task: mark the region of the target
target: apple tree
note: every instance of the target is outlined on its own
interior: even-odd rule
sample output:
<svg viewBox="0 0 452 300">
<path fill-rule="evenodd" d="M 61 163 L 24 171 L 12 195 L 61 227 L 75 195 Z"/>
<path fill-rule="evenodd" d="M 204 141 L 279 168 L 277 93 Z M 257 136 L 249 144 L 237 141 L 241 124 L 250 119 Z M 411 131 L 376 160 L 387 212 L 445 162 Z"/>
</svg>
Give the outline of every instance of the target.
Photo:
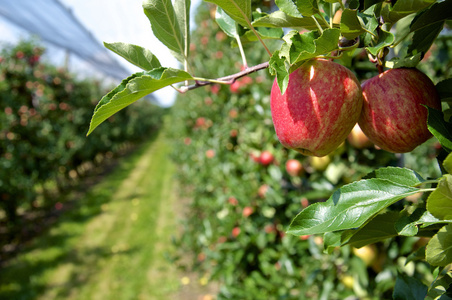
<svg viewBox="0 0 452 300">
<path fill-rule="evenodd" d="M 306 155 L 325 156 L 337 149 L 357 123 L 372 142 L 379 147 L 390 152 L 409 152 L 434 135 L 441 148 L 437 159 L 443 175 L 436 178 L 424 178 L 415 170 L 398 167 L 384 167 L 372 171 L 364 178 L 342 186 L 325 201 L 309 205 L 296 215 L 287 228 L 287 233 L 297 236 L 322 235 L 324 252 L 332 254 L 337 247 L 348 245 L 358 247 L 400 236 L 429 237 L 428 243 L 410 256 L 409 260 L 424 260 L 434 268 L 436 276 L 429 288 L 417 279 L 401 275 L 396 280 L 393 297 L 397 299 L 409 299 L 409 292 L 416 291 L 416 299 L 446 297 L 452 279 L 447 271 L 452 259 L 450 225 L 452 221 L 452 171 L 451 80 L 446 71 L 435 84 L 425 74 L 431 71 L 427 68 L 421 72 L 417 68 L 420 62 L 427 60 L 433 44 L 448 35 L 452 8 L 452 1 L 403 1 L 276 0 L 273 12 L 265 13 L 260 10 L 252 10 L 252 1 L 218 0 L 205 0 L 218 6 L 214 18 L 225 34 L 235 41 L 231 44 L 240 51 L 242 68 L 233 74 L 218 74 L 212 77 L 200 75 L 190 59 L 190 1 L 145 0 L 143 4 L 144 12 L 149 19 L 154 34 L 180 62 L 183 69 L 164 68 L 152 52 L 139 46 L 122 43 L 105 43 L 106 47 L 144 70 L 130 76 L 100 100 L 94 111 L 88 134 L 109 117 L 146 95 L 166 86 L 171 86 L 183 94 L 208 85 L 212 90 L 221 85 L 229 85 L 231 92 L 240 93 L 239 82 L 251 74 L 266 69 L 274 78 L 273 88 L 267 90 L 271 98 L 271 114 L 277 137 L 285 147 Z M 247 43 L 258 43 L 267 54 L 266 60 L 249 67 L 245 47 Z M 200 128 L 211 126 L 205 119 L 198 118 L 195 125 Z M 414 203 L 403 199 L 422 193 L 422 200 Z M 360 79 L 367 79 L 361 86 L 354 73 L 347 69 L 353 69 Z M 204 154 L 210 159 L 216 156 L 212 149 Z M 375 69 L 380 75 L 371 75 Z M 359 63 L 366 68 L 356 68 Z M 253 214 L 248 208 L 246 215 Z"/>
</svg>

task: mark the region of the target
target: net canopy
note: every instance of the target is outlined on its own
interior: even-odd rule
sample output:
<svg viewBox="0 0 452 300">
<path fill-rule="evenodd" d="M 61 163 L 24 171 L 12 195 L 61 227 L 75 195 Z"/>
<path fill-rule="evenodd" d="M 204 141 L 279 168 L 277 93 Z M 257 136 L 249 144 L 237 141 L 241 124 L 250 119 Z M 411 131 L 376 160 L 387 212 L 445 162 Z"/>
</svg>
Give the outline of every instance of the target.
<svg viewBox="0 0 452 300">
<path fill-rule="evenodd" d="M 88 62 L 97 70 L 113 78 L 122 79 L 130 75 L 130 72 L 116 61 L 108 50 L 99 42 L 94 37 L 77 19 L 70 10 L 65 7 L 57 0 L 0 0 L 0 15 L 17 26 L 31 33 L 38 35 L 45 41 L 65 49 L 75 54 L 80 58 Z"/>
</svg>

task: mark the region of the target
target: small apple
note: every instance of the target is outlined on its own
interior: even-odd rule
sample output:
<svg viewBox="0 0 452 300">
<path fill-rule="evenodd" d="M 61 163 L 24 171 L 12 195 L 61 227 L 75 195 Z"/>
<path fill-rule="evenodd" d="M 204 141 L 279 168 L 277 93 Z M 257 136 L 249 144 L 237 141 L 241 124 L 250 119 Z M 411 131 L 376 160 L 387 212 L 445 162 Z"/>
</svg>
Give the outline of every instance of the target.
<svg viewBox="0 0 452 300">
<path fill-rule="evenodd" d="M 376 261 L 378 253 L 375 244 L 369 244 L 371 245 L 366 245 L 360 248 L 353 248 L 353 251 L 354 255 L 362 259 L 366 266 L 370 266 Z"/>
<path fill-rule="evenodd" d="M 267 192 L 269 188 L 269 186 L 265 184 L 261 185 L 258 189 L 258 196 L 261 198 L 265 198 Z"/>
<path fill-rule="evenodd" d="M 240 234 L 241 230 L 239 227 L 234 227 L 232 230 L 232 236 L 235 237 L 236 237 Z"/>
<path fill-rule="evenodd" d="M 359 126 L 359 124 L 356 124 L 350 133 L 347 138 L 348 142 L 355 148 L 360 149 L 368 148 L 372 146 L 373 145 L 371 141 L 369 139 L 364 133 Z"/>
<path fill-rule="evenodd" d="M 230 86 L 230 91 L 233 93 L 239 93 L 240 87 L 241 87 L 241 83 L 237 80 L 233 82 Z"/>
<path fill-rule="evenodd" d="M 228 198 L 228 203 L 234 206 L 237 206 L 238 204 L 238 200 L 234 197 L 232 196 Z"/>
<path fill-rule="evenodd" d="M 264 151 L 260 154 L 259 161 L 262 165 L 267 166 L 273 162 L 274 158 L 273 154 L 269 151 Z"/>
<path fill-rule="evenodd" d="M 311 167 L 315 169 L 314 170 L 321 172 L 321 171 L 325 171 L 331 161 L 331 159 L 329 156 L 317 157 L 313 156 L 315 157 L 310 157 L 309 162 Z"/>
<path fill-rule="evenodd" d="M 299 68 L 290 74 L 288 86 L 284 94 L 281 94 L 276 78 L 273 84 L 271 92 L 271 108 L 272 118 L 277 137 L 284 146 L 309 156 L 324 156 L 332 152 L 344 141 L 359 118 L 363 100 L 361 87 L 355 75 L 347 68 L 334 62 L 322 59 L 311 59 L 302 64 Z"/>
<path fill-rule="evenodd" d="M 215 157 L 215 150 L 212 149 L 208 149 L 205 154 L 207 158 L 211 159 L 211 158 Z"/>
<path fill-rule="evenodd" d="M 250 216 L 252 213 L 253 215 L 254 209 L 251 207 L 247 206 L 243 208 L 242 215 L 246 218 Z"/>
<path fill-rule="evenodd" d="M 303 171 L 303 167 L 300 161 L 299 161 L 295 159 L 289 159 L 286 163 L 285 167 L 288 174 L 295 177 L 295 176 L 299 176 Z"/>
<path fill-rule="evenodd" d="M 414 68 L 402 68 L 398 69 L 390 69 L 364 82 L 362 86 L 363 91 L 364 101 L 361 115 L 359 120 L 359 124 L 362 130 L 373 143 L 382 149 L 390 152 L 401 153 L 409 152 L 427 140 L 432 136 L 427 127 L 427 119 L 428 111 L 426 106 L 436 109 L 441 110 L 441 102 L 437 91 L 432 81 L 422 72 Z"/>
</svg>

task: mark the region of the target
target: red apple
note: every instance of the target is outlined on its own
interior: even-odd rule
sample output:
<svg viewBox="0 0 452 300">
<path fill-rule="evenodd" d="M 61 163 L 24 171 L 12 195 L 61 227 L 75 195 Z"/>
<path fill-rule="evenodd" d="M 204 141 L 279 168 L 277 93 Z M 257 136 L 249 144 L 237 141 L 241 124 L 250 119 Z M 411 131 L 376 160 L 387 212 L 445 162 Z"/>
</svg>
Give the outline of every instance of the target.
<svg viewBox="0 0 452 300">
<path fill-rule="evenodd" d="M 402 68 L 400 69 L 390 69 L 364 82 L 362 86 L 364 99 L 363 107 L 359 123 L 360 127 L 366 135 L 374 144 L 387 151 L 397 153 L 402 153 L 409 152 L 427 140 L 432 136 L 427 127 L 427 120 L 428 110 L 423 105 L 440 110 L 441 106 L 440 99 L 435 87 L 431 80 L 422 72 L 414 68 Z"/>
<path fill-rule="evenodd" d="M 290 74 L 287 90 L 282 95 L 275 79 L 271 93 L 271 112 L 276 133 L 281 143 L 286 147 L 297 151 L 305 155 L 314 156 L 325 156 L 337 148 L 345 139 L 359 118 L 362 106 L 362 92 L 359 82 L 354 74 L 345 67 L 334 62 L 322 59 L 313 59 L 304 63 L 296 70 Z"/>
<path fill-rule="evenodd" d="M 234 227 L 232 230 L 232 236 L 235 237 L 236 237 L 240 234 L 241 230 L 239 227 Z"/>
<path fill-rule="evenodd" d="M 260 154 L 259 161 L 262 165 L 266 166 L 272 163 L 274 159 L 274 158 L 273 154 L 269 151 L 264 151 Z"/>
<path fill-rule="evenodd" d="M 254 209 L 251 207 L 247 206 L 243 208 L 242 214 L 245 218 L 250 216 L 252 213 L 253 215 Z"/>
<path fill-rule="evenodd" d="M 354 148 L 361 149 L 367 148 L 372 146 L 373 144 L 360 128 L 358 124 L 356 124 L 350 133 L 347 138 L 348 141 Z"/>
<path fill-rule="evenodd" d="M 294 176 L 298 176 L 302 173 L 303 169 L 301 162 L 295 159 L 289 159 L 286 163 L 286 170 L 289 175 Z"/>
<path fill-rule="evenodd" d="M 208 159 L 215 157 L 215 150 L 211 149 L 208 149 L 205 154 L 207 158 L 210 158 Z"/>
</svg>

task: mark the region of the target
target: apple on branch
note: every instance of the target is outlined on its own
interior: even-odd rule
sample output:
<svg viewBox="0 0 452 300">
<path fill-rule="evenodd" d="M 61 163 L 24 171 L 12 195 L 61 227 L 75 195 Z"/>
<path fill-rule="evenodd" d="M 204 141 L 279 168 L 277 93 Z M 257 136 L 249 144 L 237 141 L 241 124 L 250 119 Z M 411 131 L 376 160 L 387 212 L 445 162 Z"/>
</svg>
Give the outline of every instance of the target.
<svg viewBox="0 0 452 300">
<path fill-rule="evenodd" d="M 363 98 L 360 83 L 354 74 L 347 68 L 334 62 L 322 59 L 312 59 L 305 62 L 296 70 L 289 75 L 288 87 L 283 95 L 275 79 L 271 92 L 271 110 L 274 127 L 279 140 L 284 146 L 309 156 L 324 156 L 335 150 L 346 138 L 358 120 L 361 112 Z"/>
<path fill-rule="evenodd" d="M 441 104 L 439 96 L 433 82 L 422 72 L 414 68 L 401 68 L 399 69 L 390 69 L 364 82 L 362 86 L 364 99 L 362 112 L 359 121 L 359 125 L 367 137 L 377 146 L 387 151 L 397 153 L 402 153 L 409 152 L 430 138 L 432 135 L 428 129 L 427 122 L 428 111 L 426 106 L 436 109 L 441 110 Z"/>
</svg>

